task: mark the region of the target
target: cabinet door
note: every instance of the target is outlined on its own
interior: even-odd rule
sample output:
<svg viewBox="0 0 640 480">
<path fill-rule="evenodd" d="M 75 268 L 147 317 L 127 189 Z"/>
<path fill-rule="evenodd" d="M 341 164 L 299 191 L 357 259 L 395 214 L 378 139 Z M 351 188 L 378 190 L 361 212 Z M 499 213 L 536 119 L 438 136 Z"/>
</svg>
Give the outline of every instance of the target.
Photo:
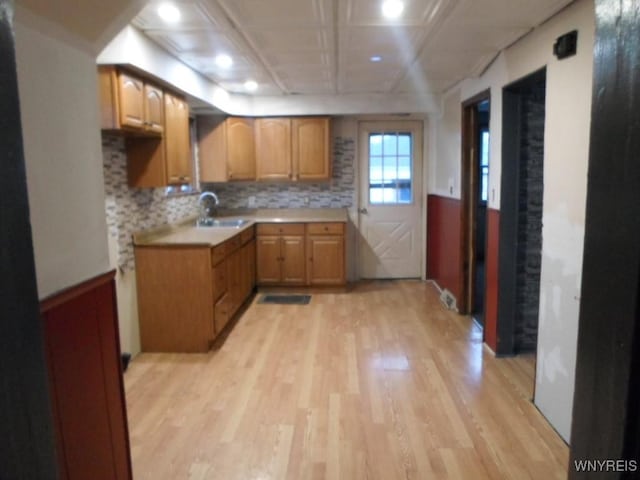
<svg viewBox="0 0 640 480">
<path fill-rule="evenodd" d="M 256 121 L 256 148 L 257 180 L 291 180 L 293 175 L 291 161 L 291 121 L 287 118 L 261 118 Z"/>
<path fill-rule="evenodd" d="M 164 134 L 166 165 L 168 183 L 188 183 L 191 179 L 191 156 L 189 140 L 189 124 L 188 105 L 182 100 L 172 95 L 165 93 L 164 97 L 165 107 L 164 111 L 165 117 L 165 136 Z"/>
<path fill-rule="evenodd" d="M 254 131 L 254 119 L 231 117 L 226 120 L 226 144 L 227 168 L 228 180 L 255 180 L 256 174 L 256 149 Z"/>
<path fill-rule="evenodd" d="M 340 285 L 345 283 L 344 235 L 313 235 L 307 237 L 307 249 L 308 263 L 307 267 L 308 281 L 309 285 Z"/>
<path fill-rule="evenodd" d="M 305 252 L 305 247 L 304 236 L 281 236 L 281 255 L 282 259 L 281 280 L 282 284 L 291 284 L 302 285 L 306 283 Z"/>
<path fill-rule="evenodd" d="M 331 176 L 329 122 L 329 118 L 294 118 L 292 122 L 292 142 L 293 180 L 329 180 Z"/>
<path fill-rule="evenodd" d="M 280 282 L 281 263 L 280 240 L 280 236 L 258 236 L 256 243 L 256 279 L 258 284 L 272 284 Z"/>
<path fill-rule="evenodd" d="M 145 120 L 144 81 L 123 72 L 119 72 L 118 76 L 120 119 L 120 125 L 124 127 L 129 127 L 142 130 L 144 129 Z"/>
<path fill-rule="evenodd" d="M 229 295 L 229 315 L 232 317 L 242 302 L 242 249 L 239 249 L 227 257 L 226 261 L 227 267 L 227 278 L 228 286 L 227 295 Z"/>
<path fill-rule="evenodd" d="M 153 132 L 161 134 L 164 129 L 164 108 L 163 91 L 157 87 L 149 84 L 145 84 L 144 89 L 144 99 L 145 103 L 144 107 L 145 117 L 145 126 L 147 131 Z"/>
<path fill-rule="evenodd" d="M 226 123 L 223 117 L 210 115 L 204 116 L 197 116 L 196 122 L 197 130 L 198 154 L 200 181 L 205 183 L 226 182 L 228 179 L 227 162 L 227 142 Z"/>
</svg>

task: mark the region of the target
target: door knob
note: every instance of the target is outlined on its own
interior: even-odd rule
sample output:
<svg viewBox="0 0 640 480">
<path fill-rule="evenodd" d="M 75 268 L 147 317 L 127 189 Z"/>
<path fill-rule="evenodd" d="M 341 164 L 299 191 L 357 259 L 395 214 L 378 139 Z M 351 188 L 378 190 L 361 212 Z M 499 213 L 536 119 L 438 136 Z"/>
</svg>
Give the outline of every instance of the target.
<svg viewBox="0 0 640 480">
<path fill-rule="evenodd" d="M 368 214 L 368 212 L 367 208 L 359 208 L 358 211 L 361 214 Z"/>
</svg>

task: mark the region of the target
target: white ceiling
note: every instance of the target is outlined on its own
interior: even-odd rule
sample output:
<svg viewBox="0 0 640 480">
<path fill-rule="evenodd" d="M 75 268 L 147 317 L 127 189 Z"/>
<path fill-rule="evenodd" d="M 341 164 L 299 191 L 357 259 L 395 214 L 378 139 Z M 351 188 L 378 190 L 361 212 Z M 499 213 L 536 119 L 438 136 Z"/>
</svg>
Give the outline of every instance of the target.
<svg viewBox="0 0 640 480">
<path fill-rule="evenodd" d="M 555 14 L 573 0 L 406 0 L 403 16 L 393 22 L 381 16 L 381 0 L 174 0 L 182 13 L 182 21 L 173 27 L 165 23 L 155 13 L 161 1 L 151 0 L 133 20 L 132 24 L 182 61 L 231 92 L 244 93 L 244 82 L 250 78 L 258 82 L 259 88 L 255 95 L 304 94 L 312 95 L 369 93 L 420 94 L 439 93 L 463 79 L 479 75 L 500 51 Z M 234 58 L 233 68 L 226 70 L 217 67 L 213 60 L 218 53 L 227 53 Z M 374 63 L 369 60 L 374 54 L 382 57 L 382 62 Z"/>
</svg>

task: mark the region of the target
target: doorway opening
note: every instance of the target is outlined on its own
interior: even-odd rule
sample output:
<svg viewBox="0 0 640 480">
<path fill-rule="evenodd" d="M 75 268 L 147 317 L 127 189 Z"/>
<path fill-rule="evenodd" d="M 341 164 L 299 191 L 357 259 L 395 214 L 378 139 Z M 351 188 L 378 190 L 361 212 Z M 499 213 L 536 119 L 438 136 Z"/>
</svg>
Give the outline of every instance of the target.
<svg viewBox="0 0 640 480">
<path fill-rule="evenodd" d="M 546 92 L 546 69 L 542 69 L 504 88 L 503 93 L 503 127 L 499 264 L 499 292 L 497 325 L 498 341 L 496 353 L 500 355 L 513 355 L 525 353 L 535 353 L 537 348 L 542 241 L 545 106 Z"/>
<path fill-rule="evenodd" d="M 461 308 L 462 313 L 470 314 L 478 325 L 484 329 L 486 271 L 485 266 L 488 187 L 490 153 L 489 148 L 490 91 L 488 90 L 463 103 L 462 172 L 462 228 L 463 290 Z"/>
</svg>

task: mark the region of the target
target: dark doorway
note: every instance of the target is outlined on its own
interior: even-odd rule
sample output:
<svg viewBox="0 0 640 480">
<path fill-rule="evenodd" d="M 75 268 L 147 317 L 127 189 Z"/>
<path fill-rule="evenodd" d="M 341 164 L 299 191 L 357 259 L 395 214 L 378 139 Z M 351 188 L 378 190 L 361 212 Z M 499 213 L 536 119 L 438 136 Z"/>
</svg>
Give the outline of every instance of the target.
<svg viewBox="0 0 640 480">
<path fill-rule="evenodd" d="M 640 163 L 637 158 L 640 147 L 640 73 L 638 67 L 640 59 L 640 5 L 636 2 L 596 0 L 596 27 L 590 144 L 582 283 L 577 351 L 569 475 L 569 479 L 636 479 L 640 477 L 640 220 Z M 617 460 L 614 467 L 577 471 L 578 462 L 599 459 Z"/>
<path fill-rule="evenodd" d="M 469 313 L 480 326 L 484 328 L 485 290 L 485 266 L 489 160 L 489 139 L 490 91 L 485 91 L 463 103 L 462 176 L 462 222 L 463 228 L 462 249 L 464 289 L 460 309 L 461 313 Z"/>
<path fill-rule="evenodd" d="M 544 170 L 544 138 L 546 83 L 546 69 L 542 69 L 504 88 L 503 93 L 503 128 L 499 265 L 498 336 L 497 355 L 512 355 L 522 353 L 534 353 L 537 347 L 542 239 L 543 190 Z"/>
<path fill-rule="evenodd" d="M 0 477 L 4 479 L 57 479 L 52 414 L 36 283 L 22 138 L 12 20 L 12 2 L 0 1 L 0 83 L 2 90 L 0 97 L 0 160 L 4 172 L 0 179 L 0 270 L 3 274 L 0 280 L 0 307 L 2 314 L 0 321 L 0 452 Z"/>
</svg>

